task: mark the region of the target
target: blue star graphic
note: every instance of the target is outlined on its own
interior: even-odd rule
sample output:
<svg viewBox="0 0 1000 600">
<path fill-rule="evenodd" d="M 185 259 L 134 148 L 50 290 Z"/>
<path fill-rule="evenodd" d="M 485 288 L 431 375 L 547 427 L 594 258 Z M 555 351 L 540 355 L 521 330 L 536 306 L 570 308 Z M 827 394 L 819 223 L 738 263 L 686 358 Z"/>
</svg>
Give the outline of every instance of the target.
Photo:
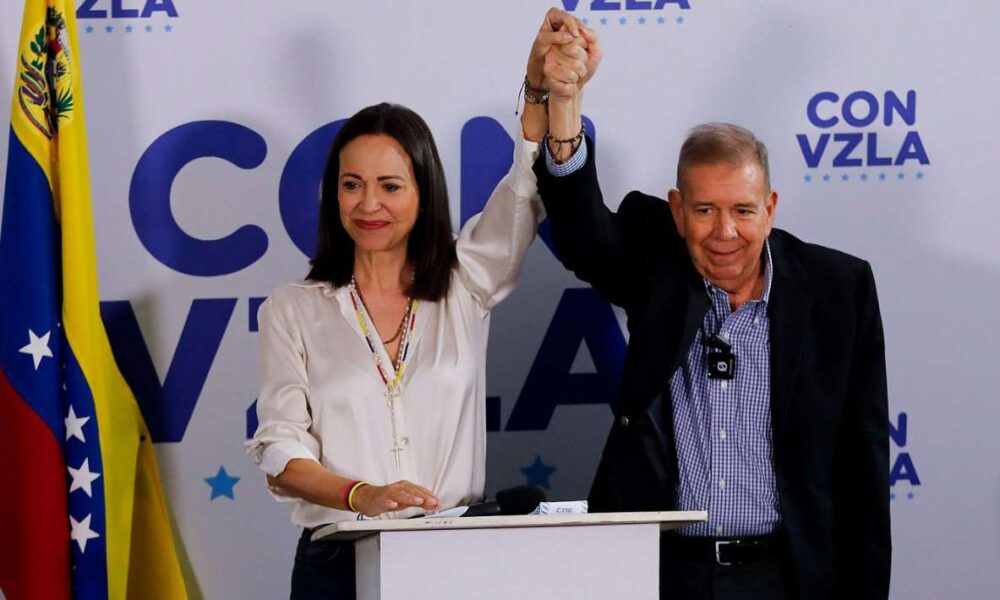
<svg viewBox="0 0 1000 600">
<path fill-rule="evenodd" d="M 895 500 L 896 498 L 896 497 L 895 493 L 890 493 L 890 495 L 889 496 L 891 501 Z"/>
<path fill-rule="evenodd" d="M 638 20 L 638 21 L 640 25 L 643 25 L 647 22 L 646 21 L 645 17 L 640 17 Z"/>
<path fill-rule="evenodd" d="M 169 24 L 168 24 L 164 26 L 164 31 L 168 33 L 173 31 L 173 26 Z"/>
<path fill-rule="evenodd" d="M 89 25 L 85 28 L 86 33 L 91 33 L 94 31 L 94 27 Z"/>
<path fill-rule="evenodd" d="M 812 177 L 808 174 L 804 176 L 804 180 L 807 184 L 808 183 L 812 181 Z"/>
<path fill-rule="evenodd" d="M 129 25 L 128 24 L 125 28 L 126 33 L 131 33 L 133 30 L 133 26 Z"/>
<path fill-rule="evenodd" d="M 661 16 L 657 18 L 658 25 L 659 24 L 663 25 L 666 21 L 666 19 L 662 16 Z"/>
<path fill-rule="evenodd" d="M 912 500 L 913 500 L 915 496 L 913 492 L 911 491 L 907 493 L 907 499 Z"/>
<path fill-rule="evenodd" d="M 823 178 L 822 178 L 824 182 L 829 182 L 831 178 L 829 174 L 824 174 Z"/>
<path fill-rule="evenodd" d="M 676 23 L 679 24 L 683 24 L 685 20 L 684 17 L 680 16 L 679 15 L 676 19 Z"/>
<path fill-rule="evenodd" d="M 534 461 L 530 466 L 521 468 L 520 471 L 526 478 L 528 485 L 536 485 L 550 490 L 550 477 L 553 472 L 557 470 L 556 467 L 546 465 L 537 454 Z"/>
<path fill-rule="evenodd" d="M 114 28 L 113 26 L 109 25 L 108 24 L 105 28 L 106 33 L 110 33 L 113 32 Z"/>
<path fill-rule="evenodd" d="M 600 20 L 601 25 L 607 25 L 608 20 L 606 17 L 602 17 Z"/>
<path fill-rule="evenodd" d="M 862 181 L 867 181 L 868 176 L 866 175 L 868 174 L 862 174 L 859 176 Z"/>
<path fill-rule="evenodd" d="M 841 180 L 845 182 L 849 180 L 849 176 L 848 174 L 844 174 L 841 176 Z"/>
<path fill-rule="evenodd" d="M 234 495 L 233 488 L 240 479 L 239 477 L 231 476 L 227 473 L 224 467 L 220 466 L 217 474 L 213 477 L 205 478 L 204 481 L 212 488 L 210 500 L 213 500 L 220 496 L 225 496 L 234 499 Z"/>
<path fill-rule="evenodd" d="M 587 18 L 583 18 L 582 21 L 584 25 L 588 25 L 589 23 L 589 19 Z"/>
<path fill-rule="evenodd" d="M 901 172 L 897 174 L 897 179 L 901 181 L 905 178 L 905 174 Z"/>
<path fill-rule="evenodd" d="M 151 25 L 146 25 L 144 28 L 147 33 L 149 33 L 153 31 L 153 26 Z"/>
<path fill-rule="evenodd" d="M 921 172 L 917 172 L 916 175 L 916 179 L 921 180 L 924 178 L 924 174 Z"/>
<path fill-rule="evenodd" d="M 621 25 L 625 25 L 627 22 L 627 21 L 626 17 L 621 17 L 620 19 L 619 17 L 619 22 Z"/>
<path fill-rule="evenodd" d="M 880 181 L 884 181 L 886 178 L 886 177 L 885 173 L 880 173 L 879 175 L 879 179 Z"/>
</svg>

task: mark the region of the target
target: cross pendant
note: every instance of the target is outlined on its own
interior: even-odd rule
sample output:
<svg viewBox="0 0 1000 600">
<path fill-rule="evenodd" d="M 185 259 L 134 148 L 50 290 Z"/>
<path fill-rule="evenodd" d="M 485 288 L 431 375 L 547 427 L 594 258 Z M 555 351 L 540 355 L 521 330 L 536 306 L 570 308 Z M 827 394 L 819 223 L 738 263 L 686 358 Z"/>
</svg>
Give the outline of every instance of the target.
<svg viewBox="0 0 1000 600">
<path fill-rule="evenodd" d="M 401 466 L 400 455 L 404 448 L 398 445 L 398 443 L 394 442 L 394 447 L 389 451 L 394 454 L 397 467 Z"/>
<path fill-rule="evenodd" d="M 385 397 L 387 402 L 387 406 L 391 409 L 393 408 L 393 402 L 399 397 L 399 393 L 398 388 L 388 389 L 385 393 Z"/>
</svg>

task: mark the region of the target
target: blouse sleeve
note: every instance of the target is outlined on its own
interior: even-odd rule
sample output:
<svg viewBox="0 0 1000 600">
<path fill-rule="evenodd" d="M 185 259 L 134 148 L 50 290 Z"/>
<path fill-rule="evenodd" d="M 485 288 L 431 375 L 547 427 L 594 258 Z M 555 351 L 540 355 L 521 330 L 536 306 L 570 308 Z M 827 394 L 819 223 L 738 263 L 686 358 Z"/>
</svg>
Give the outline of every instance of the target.
<svg viewBox="0 0 1000 600">
<path fill-rule="evenodd" d="M 259 318 L 259 396 L 257 401 L 258 427 L 254 436 L 246 445 L 248 452 L 264 472 L 275 477 L 281 474 L 290 460 L 298 458 L 316 460 L 320 452 L 319 440 L 310 432 L 312 421 L 308 405 L 309 391 L 306 363 L 307 358 L 301 332 L 295 324 L 294 305 L 280 287 L 261 307 Z"/>
<path fill-rule="evenodd" d="M 532 166 L 539 152 L 539 143 L 519 139 L 515 146 L 513 165 L 508 173 L 496 187 L 482 212 L 472 217 L 461 230 L 456 246 L 459 264 L 459 278 L 486 311 L 490 309 L 505 298 L 516 287 L 525 255 L 535 237 L 539 223 L 546 217 L 537 191 L 536 178 Z"/>
</svg>

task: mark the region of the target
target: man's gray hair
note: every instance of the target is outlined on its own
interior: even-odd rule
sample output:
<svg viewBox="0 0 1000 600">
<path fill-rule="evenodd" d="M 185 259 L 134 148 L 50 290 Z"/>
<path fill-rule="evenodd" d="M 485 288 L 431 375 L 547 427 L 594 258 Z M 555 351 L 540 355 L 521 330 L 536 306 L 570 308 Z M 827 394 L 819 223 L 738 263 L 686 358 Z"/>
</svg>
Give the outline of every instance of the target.
<svg viewBox="0 0 1000 600">
<path fill-rule="evenodd" d="M 765 145 L 750 131 L 735 124 L 714 122 L 697 125 L 690 131 L 681 148 L 677 168 L 677 188 L 681 187 L 684 175 L 693 166 L 709 164 L 726 163 L 737 165 L 755 162 L 763 169 L 767 190 L 771 190 L 770 181 L 768 153 Z"/>
</svg>

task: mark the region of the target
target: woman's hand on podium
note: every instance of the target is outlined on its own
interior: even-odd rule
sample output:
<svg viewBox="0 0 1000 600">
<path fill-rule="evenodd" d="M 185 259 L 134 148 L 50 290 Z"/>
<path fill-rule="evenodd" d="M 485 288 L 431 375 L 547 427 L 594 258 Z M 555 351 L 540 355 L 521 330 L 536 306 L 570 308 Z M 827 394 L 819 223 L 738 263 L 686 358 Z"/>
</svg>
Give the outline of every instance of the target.
<svg viewBox="0 0 1000 600">
<path fill-rule="evenodd" d="M 402 480 L 385 486 L 367 485 L 361 486 L 356 491 L 352 502 L 357 511 L 369 517 L 373 517 L 389 511 L 401 510 L 412 507 L 424 508 L 429 512 L 440 509 L 443 505 L 429 490 L 406 480 Z"/>
</svg>

